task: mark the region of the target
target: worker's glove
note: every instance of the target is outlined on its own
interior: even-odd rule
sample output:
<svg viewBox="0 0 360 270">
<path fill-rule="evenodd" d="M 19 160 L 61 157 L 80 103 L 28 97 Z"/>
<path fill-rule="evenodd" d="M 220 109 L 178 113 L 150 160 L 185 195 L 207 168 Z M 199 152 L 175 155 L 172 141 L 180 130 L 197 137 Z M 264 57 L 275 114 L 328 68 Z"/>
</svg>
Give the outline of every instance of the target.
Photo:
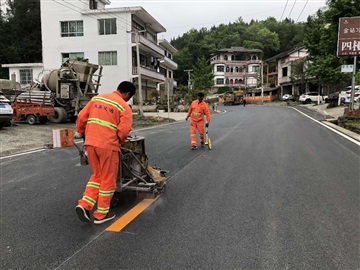
<svg viewBox="0 0 360 270">
<path fill-rule="evenodd" d="M 186 117 L 185 120 L 187 121 L 189 117 Z"/>
<path fill-rule="evenodd" d="M 209 123 L 206 123 L 205 126 L 207 129 L 209 127 Z"/>
<path fill-rule="evenodd" d="M 74 135 L 74 138 L 77 139 L 83 138 L 83 134 L 80 133 L 76 131 Z"/>
</svg>

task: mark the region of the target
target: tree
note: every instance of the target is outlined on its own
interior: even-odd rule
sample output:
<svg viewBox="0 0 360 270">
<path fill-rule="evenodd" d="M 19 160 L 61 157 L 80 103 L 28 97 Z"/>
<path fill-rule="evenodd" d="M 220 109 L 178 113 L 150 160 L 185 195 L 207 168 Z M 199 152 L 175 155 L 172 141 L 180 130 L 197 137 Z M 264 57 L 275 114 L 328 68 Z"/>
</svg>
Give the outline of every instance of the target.
<svg viewBox="0 0 360 270">
<path fill-rule="evenodd" d="M 40 0 L 8 0 L 7 3 L 9 7 L 6 16 L 2 17 L 0 28 L 2 40 L 7 41 L 1 43 L 0 50 L 0 55 L 1 63 L 21 63 L 42 62 L 41 24 L 40 13 Z"/>
<path fill-rule="evenodd" d="M 207 93 L 209 89 L 213 86 L 214 81 L 213 83 L 214 76 L 212 72 L 212 67 L 209 62 L 203 55 L 196 63 L 193 68 L 193 81 L 194 89 L 204 91 L 202 92 Z"/>
<path fill-rule="evenodd" d="M 351 80 L 351 76 L 345 73 L 341 73 L 341 64 L 350 64 L 353 58 L 345 57 L 337 58 L 337 41 L 339 18 L 344 17 L 353 17 L 358 15 L 358 8 L 360 5 L 360 0 L 327 0 L 328 8 L 325 10 L 318 10 L 314 16 L 309 16 L 305 28 L 304 44 L 309 54 L 308 58 L 310 61 L 308 71 L 309 75 L 316 78 L 317 82 L 321 85 L 331 85 L 348 84 Z"/>
</svg>

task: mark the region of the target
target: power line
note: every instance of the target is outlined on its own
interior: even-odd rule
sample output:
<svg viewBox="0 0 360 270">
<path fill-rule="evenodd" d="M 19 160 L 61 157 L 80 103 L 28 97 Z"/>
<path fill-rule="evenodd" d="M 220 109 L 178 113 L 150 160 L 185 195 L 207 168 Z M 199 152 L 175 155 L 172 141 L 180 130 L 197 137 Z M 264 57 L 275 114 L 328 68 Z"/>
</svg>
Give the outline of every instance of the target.
<svg viewBox="0 0 360 270">
<path fill-rule="evenodd" d="M 290 20 L 291 17 L 290 17 L 294 7 L 297 1 L 298 0 L 295 0 L 290 12 L 288 16 Z"/>
<path fill-rule="evenodd" d="M 297 18 L 296 23 L 297 23 L 305 8 L 309 1 L 310 0 L 307 0 L 307 1 L 304 6 L 301 12 L 300 13 L 299 17 Z"/>
<path fill-rule="evenodd" d="M 126 24 L 126 25 L 131 27 L 131 23 L 128 22 L 124 19 L 120 17 L 114 13 L 108 11 L 110 10 L 106 9 L 105 9 L 108 15 L 109 14 L 110 14 L 119 19 L 119 21 L 121 21 Z M 84 2 L 83 3 L 87 4 L 86 0 L 80 0 L 80 2 Z"/>
<path fill-rule="evenodd" d="M 71 8 L 71 7 L 60 2 L 58 2 L 55 0 L 51 0 L 56 3 L 72 10 L 80 14 L 82 13 L 80 12 L 82 9 L 74 5 L 69 3 L 70 2 L 66 2 L 66 3 L 71 5 L 77 8 L 78 10 L 73 9 L 75 8 Z M 126 33 L 127 29 L 125 28 L 119 26 L 121 25 L 117 25 L 116 28 L 121 31 L 125 31 Z M 96 17 L 96 15 L 93 16 L 89 14 L 86 15 L 92 18 L 97 20 L 98 19 L 104 19 L 101 17 Z M 59 1 L 61 0 L 58 0 Z"/>
<path fill-rule="evenodd" d="M 280 21 L 281 22 L 283 16 L 287 6 L 289 0 L 287 0 L 287 1 L 284 8 L 281 16 Z"/>
</svg>

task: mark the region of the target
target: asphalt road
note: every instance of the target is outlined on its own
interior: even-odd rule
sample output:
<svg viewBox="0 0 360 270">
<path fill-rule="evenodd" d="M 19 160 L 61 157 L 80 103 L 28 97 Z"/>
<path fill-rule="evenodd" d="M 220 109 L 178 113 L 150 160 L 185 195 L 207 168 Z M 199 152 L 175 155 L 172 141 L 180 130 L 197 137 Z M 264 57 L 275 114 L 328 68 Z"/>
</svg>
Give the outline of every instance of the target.
<svg viewBox="0 0 360 270">
<path fill-rule="evenodd" d="M 146 136 L 146 149 L 150 165 L 157 165 L 170 172 L 166 192 L 119 233 L 104 231 L 110 224 L 88 225 L 78 220 L 74 210 L 91 173 L 90 168 L 79 166 L 76 148 L 53 149 L 0 160 L 1 178 L 1 234 L 0 239 L 1 269 L 350 269 L 360 269 L 359 248 L 359 176 L 359 146 L 289 107 L 235 106 L 226 108 L 228 113 L 213 116 L 209 130 L 214 149 L 201 148 L 194 151 L 190 151 L 189 122 L 181 122 L 134 132 L 133 135 Z M 124 196 L 122 202 L 114 210 L 119 218 L 135 205 L 139 199 Z"/>
</svg>

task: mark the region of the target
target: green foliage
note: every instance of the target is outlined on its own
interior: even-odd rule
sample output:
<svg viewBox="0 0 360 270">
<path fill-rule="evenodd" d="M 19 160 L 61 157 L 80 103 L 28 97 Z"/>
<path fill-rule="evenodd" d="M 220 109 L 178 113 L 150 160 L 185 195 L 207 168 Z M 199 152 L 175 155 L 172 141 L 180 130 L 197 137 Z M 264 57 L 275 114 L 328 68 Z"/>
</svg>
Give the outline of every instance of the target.
<svg viewBox="0 0 360 270">
<path fill-rule="evenodd" d="M 359 15 L 360 0 L 327 0 L 328 9 L 324 10 L 318 10 L 315 15 L 308 17 L 307 23 L 305 27 L 304 44 L 309 54 L 309 67 L 307 71 L 309 75 L 315 77 L 319 84 L 324 85 L 348 84 L 351 80 L 350 74 L 346 73 L 342 73 L 340 68 L 342 64 L 349 64 L 353 62 L 352 57 L 343 57 L 337 58 L 337 39 L 339 18 L 344 17 L 353 17 Z"/>
<path fill-rule="evenodd" d="M 194 89 L 202 91 L 205 93 L 213 86 L 213 80 L 214 76 L 212 72 L 212 67 L 209 62 L 208 59 L 207 61 L 203 55 L 196 63 L 194 66 L 193 77 L 193 81 Z"/>
<path fill-rule="evenodd" d="M 226 86 L 224 87 L 222 87 L 218 88 L 218 89 L 217 93 L 220 94 L 225 93 L 233 90 L 231 89 L 233 88 Z"/>
<path fill-rule="evenodd" d="M 1 14 L 0 23 L 0 35 L 3 42 L 0 43 L 0 63 L 21 63 L 42 62 L 41 24 L 40 17 L 40 0 L 8 0 L 9 9 L 7 14 Z M 5 75 L 4 72 L 0 72 L 0 77 L 4 79 Z"/>
<path fill-rule="evenodd" d="M 263 59 L 268 58 L 286 50 L 301 46 L 303 42 L 303 37 L 304 23 L 295 23 L 290 20 L 285 20 L 278 22 L 275 18 L 270 17 L 264 21 L 255 21 L 253 20 L 249 23 L 244 22 L 240 16 L 235 22 L 211 27 L 210 29 L 203 28 L 199 30 L 192 29 L 180 37 L 171 40 L 171 44 L 179 51 L 174 56 L 174 61 L 178 63 L 178 69 L 173 73 L 179 85 L 187 85 L 188 75 L 184 70 L 193 69 L 198 60 L 202 57 L 206 59 L 210 59 L 211 55 L 220 49 L 234 47 L 244 47 L 250 49 L 259 49 L 264 52 Z"/>
</svg>

